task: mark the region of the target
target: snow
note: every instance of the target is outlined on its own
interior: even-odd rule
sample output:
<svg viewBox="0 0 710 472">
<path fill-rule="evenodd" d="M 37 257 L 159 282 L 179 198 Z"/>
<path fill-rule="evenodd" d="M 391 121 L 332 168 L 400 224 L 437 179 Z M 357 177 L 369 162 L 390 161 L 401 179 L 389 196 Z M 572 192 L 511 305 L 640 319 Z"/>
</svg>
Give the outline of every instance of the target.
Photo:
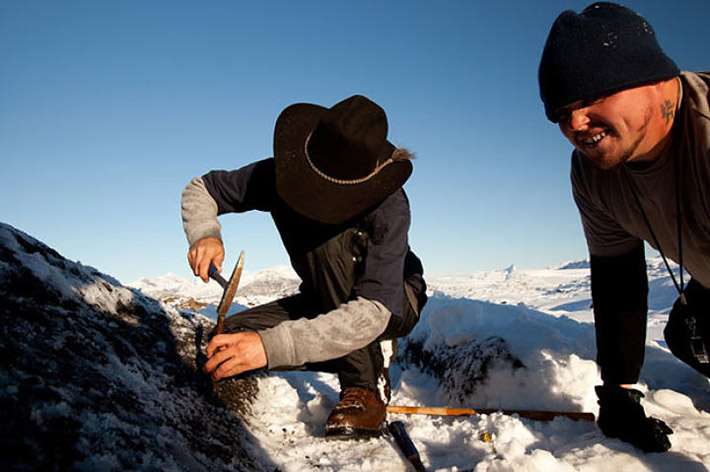
<svg viewBox="0 0 710 472">
<path fill-rule="evenodd" d="M 392 366 L 392 404 L 545 410 L 561 410 L 598 413 L 593 387 L 601 383 L 595 359 L 588 265 L 583 260 L 541 270 L 521 270 L 513 266 L 500 270 L 475 272 L 470 274 L 427 277 L 431 297 L 416 328 L 399 346 L 421 341 L 425 350 L 434 351 L 442 346 L 457 350 L 496 336 L 504 339 L 511 354 L 526 366 L 516 370 L 503 363 L 489 371 L 487 380 L 471 393 L 456 389 L 467 381 L 462 372 L 452 379 L 453 388 L 414 366 L 399 361 Z M 389 421 L 403 421 L 428 470 L 492 472 L 535 471 L 706 471 L 710 466 L 710 387 L 707 379 L 675 359 L 664 345 L 662 330 L 676 294 L 661 260 L 648 260 L 650 285 L 647 357 L 640 383 L 635 386 L 645 394 L 644 405 L 648 414 L 664 420 L 673 430 L 671 452 L 647 455 L 627 443 L 605 437 L 594 423 L 563 418 L 543 422 L 499 414 L 447 417 L 389 414 Z M 262 453 L 283 471 L 401 471 L 412 470 L 389 437 L 357 441 L 327 441 L 323 436 L 323 426 L 329 412 L 338 399 L 339 385 L 334 375 L 321 373 L 271 373 L 261 379 L 248 428 L 260 444 Z M 234 312 L 251 305 L 253 301 L 238 295 Z M 272 274 L 261 274 L 262 293 Z M 252 275 L 252 282 L 261 279 L 258 273 Z M 185 290 L 182 296 L 195 296 Z"/>
</svg>

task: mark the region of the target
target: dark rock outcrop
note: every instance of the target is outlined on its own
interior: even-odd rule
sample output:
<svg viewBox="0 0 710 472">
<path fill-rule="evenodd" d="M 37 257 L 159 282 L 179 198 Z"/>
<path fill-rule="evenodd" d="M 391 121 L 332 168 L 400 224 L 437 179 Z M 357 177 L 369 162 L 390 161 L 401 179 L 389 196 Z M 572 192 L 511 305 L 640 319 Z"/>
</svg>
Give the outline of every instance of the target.
<svg viewBox="0 0 710 472">
<path fill-rule="evenodd" d="M 464 403 L 470 397 L 487 381 L 490 371 L 494 369 L 514 369 L 524 368 L 524 364 L 510 353 L 509 347 L 503 338 L 495 336 L 479 341 L 472 341 L 456 346 L 449 346 L 445 344 L 438 344 L 432 348 L 426 349 L 423 341 L 406 338 L 402 344 L 400 364 L 405 368 L 413 366 L 439 380 L 444 390 L 451 401 L 458 404 Z"/>
<path fill-rule="evenodd" d="M 254 379 L 230 380 L 219 384 L 216 390 L 200 370 L 206 339 L 213 326 L 211 320 L 158 302 L 89 267 L 68 260 L 44 244 L 10 226 L 0 223 L 0 433 L 1 464 L 7 470 L 275 470 L 243 423 L 257 385 Z"/>
</svg>

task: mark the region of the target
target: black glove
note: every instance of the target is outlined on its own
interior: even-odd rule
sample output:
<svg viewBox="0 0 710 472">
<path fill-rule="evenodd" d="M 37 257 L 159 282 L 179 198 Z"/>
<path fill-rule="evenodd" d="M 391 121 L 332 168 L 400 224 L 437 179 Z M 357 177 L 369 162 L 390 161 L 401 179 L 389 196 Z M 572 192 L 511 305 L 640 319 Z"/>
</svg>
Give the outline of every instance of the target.
<svg viewBox="0 0 710 472">
<path fill-rule="evenodd" d="M 627 389 L 617 386 L 596 386 L 595 390 L 599 399 L 600 408 L 598 422 L 599 427 L 606 436 L 618 438 L 623 441 L 630 443 L 646 452 L 664 452 L 671 448 L 671 444 L 667 436 L 674 432 L 661 420 L 651 417 L 646 417 L 645 412 L 639 401 L 645 396 L 636 389 Z"/>
</svg>

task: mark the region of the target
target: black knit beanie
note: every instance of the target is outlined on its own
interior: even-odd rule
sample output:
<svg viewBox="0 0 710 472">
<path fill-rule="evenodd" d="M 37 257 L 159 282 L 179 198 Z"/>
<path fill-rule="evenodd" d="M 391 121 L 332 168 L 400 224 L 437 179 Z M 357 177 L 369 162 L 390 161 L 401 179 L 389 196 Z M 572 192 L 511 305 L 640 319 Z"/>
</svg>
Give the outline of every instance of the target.
<svg viewBox="0 0 710 472">
<path fill-rule="evenodd" d="M 674 62 L 664 54 L 650 25 L 638 14 L 623 6 L 607 2 L 598 2 L 589 6 L 579 14 L 570 10 L 562 12 L 553 24 L 543 51 L 538 74 L 541 97 L 549 120 L 556 122 L 556 111 L 563 106 L 582 100 L 596 98 L 630 88 L 670 79 L 680 74 Z"/>
</svg>

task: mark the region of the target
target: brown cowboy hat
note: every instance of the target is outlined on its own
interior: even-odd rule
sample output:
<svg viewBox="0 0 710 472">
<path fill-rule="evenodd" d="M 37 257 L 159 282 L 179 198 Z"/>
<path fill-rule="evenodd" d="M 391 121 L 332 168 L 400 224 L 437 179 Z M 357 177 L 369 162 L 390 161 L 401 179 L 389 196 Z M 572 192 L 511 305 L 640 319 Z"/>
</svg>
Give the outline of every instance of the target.
<svg viewBox="0 0 710 472">
<path fill-rule="evenodd" d="M 388 126 L 384 110 L 365 96 L 355 95 L 340 102 L 330 108 L 304 103 L 295 104 L 286 108 L 277 119 L 274 136 L 274 149 L 277 191 L 282 199 L 295 210 L 312 219 L 329 224 L 341 224 L 383 200 L 403 185 L 412 173 L 411 161 L 392 158 L 396 147 L 386 139 Z"/>
</svg>

